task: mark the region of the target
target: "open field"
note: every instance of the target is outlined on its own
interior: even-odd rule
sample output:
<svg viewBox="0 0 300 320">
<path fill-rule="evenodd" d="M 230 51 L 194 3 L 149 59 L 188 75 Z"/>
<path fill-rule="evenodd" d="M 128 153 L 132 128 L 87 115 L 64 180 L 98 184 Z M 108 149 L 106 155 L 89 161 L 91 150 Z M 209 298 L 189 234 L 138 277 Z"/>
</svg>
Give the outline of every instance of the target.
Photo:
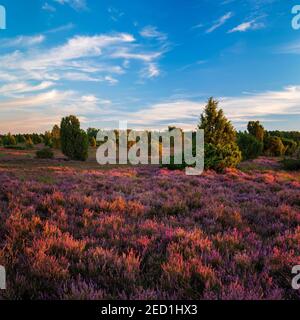
<svg viewBox="0 0 300 320">
<path fill-rule="evenodd" d="M 6 266 L 8 279 L 7 290 L 0 293 L 0 298 L 9 299 L 187 299 L 300 299 L 299 292 L 291 289 L 291 268 L 300 263 L 300 173 L 289 173 L 281 170 L 276 159 L 263 158 L 241 164 L 240 170 L 229 169 L 223 175 L 210 171 L 198 177 L 190 177 L 179 171 L 170 171 L 153 166 L 141 167 L 100 167 L 91 159 L 84 163 L 63 160 L 58 153 L 55 160 L 34 160 L 34 151 L 19 151 L 0 149 L 0 167 L 0 265 Z"/>
</svg>

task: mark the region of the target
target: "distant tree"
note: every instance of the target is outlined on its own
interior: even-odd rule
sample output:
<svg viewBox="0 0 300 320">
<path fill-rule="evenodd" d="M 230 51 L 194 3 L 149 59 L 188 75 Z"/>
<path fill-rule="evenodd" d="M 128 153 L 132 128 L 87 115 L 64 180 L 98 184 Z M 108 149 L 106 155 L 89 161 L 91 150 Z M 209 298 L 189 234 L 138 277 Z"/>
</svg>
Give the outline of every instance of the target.
<svg viewBox="0 0 300 320">
<path fill-rule="evenodd" d="M 258 157 L 262 154 L 263 150 L 263 142 L 262 142 L 258 140 L 252 135 L 247 133 L 242 133 L 242 132 L 238 134 L 237 140 L 240 151 L 241 149 L 243 160 L 254 159 Z"/>
<path fill-rule="evenodd" d="M 54 148 L 59 149 L 61 148 L 60 133 L 60 129 L 58 125 L 54 125 L 54 126 L 51 133 L 51 137 L 53 145 Z"/>
<path fill-rule="evenodd" d="M 205 150 L 205 169 L 213 169 L 217 171 L 221 171 L 227 167 L 235 167 L 241 160 L 241 153 L 236 142 L 236 132 L 231 123 L 224 115 L 223 110 L 218 108 L 218 103 L 219 102 L 210 97 L 201 117 L 198 128 L 204 130 Z"/>
<path fill-rule="evenodd" d="M 85 161 L 88 156 L 88 136 L 84 131 L 80 129 L 80 122 L 75 116 L 71 115 L 62 119 L 60 131 L 61 135 L 61 144 L 62 152 L 69 158 L 74 160 L 78 160 Z"/>
<path fill-rule="evenodd" d="M 12 145 L 16 145 L 17 143 L 16 138 L 10 133 L 9 133 L 4 137 L 3 142 L 4 146 Z"/>
<path fill-rule="evenodd" d="M 34 144 L 30 136 L 29 136 L 26 141 L 26 143 L 25 143 L 27 148 L 30 149 L 32 149 L 34 146 Z"/>
<path fill-rule="evenodd" d="M 50 131 L 46 131 L 44 135 L 44 142 L 45 146 L 47 146 L 51 148 L 52 147 L 53 147 L 52 135 Z"/>
<path fill-rule="evenodd" d="M 201 117 L 200 123 L 198 126 L 199 129 L 204 129 L 205 143 L 210 143 L 214 145 L 225 145 L 229 143 L 233 143 L 236 138 L 236 133 L 230 121 L 225 117 L 222 109 L 218 109 L 218 101 L 210 98 L 207 104 Z"/>
<path fill-rule="evenodd" d="M 95 138 L 95 139 L 97 138 L 97 134 L 99 130 L 100 129 L 92 128 L 88 128 L 87 130 L 87 134 L 90 140 L 92 139 L 90 138 Z"/>
<path fill-rule="evenodd" d="M 265 154 L 271 156 L 281 156 L 285 154 L 286 149 L 283 143 L 282 142 L 281 138 L 273 136 L 270 136 L 265 139 L 264 149 L 265 147 Z"/>
<path fill-rule="evenodd" d="M 285 154 L 288 156 L 293 156 L 295 153 L 298 147 L 297 142 L 291 139 L 283 138 L 281 138 L 283 145 L 284 145 L 286 150 L 285 149 Z"/>
<path fill-rule="evenodd" d="M 265 130 L 263 126 L 261 125 L 259 121 L 250 121 L 247 127 L 249 134 L 253 135 L 258 141 L 263 142 L 264 140 Z"/>
</svg>

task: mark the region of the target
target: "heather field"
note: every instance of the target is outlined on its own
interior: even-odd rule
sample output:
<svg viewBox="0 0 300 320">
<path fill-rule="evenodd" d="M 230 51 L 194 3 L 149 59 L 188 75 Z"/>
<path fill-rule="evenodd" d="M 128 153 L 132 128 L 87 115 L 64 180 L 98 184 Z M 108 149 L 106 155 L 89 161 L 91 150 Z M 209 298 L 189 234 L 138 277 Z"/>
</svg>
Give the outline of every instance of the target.
<svg viewBox="0 0 300 320">
<path fill-rule="evenodd" d="M 291 173 L 282 170 L 276 159 L 264 158 L 240 164 L 240 169 L 229 169 L 222 175 L 209 170 L 201 176 L 191 177 L 180 171 L 171 171 L 154 166 L 138 167 L 100 167 L 91 161 L 81 164 L 61 159 L 43 160 L 31 159 L 31 153 L 12 151 L 1 154 L 0 161 L 0 265 L 5 265 L 7 270 L 7 290 L 0 292 L 1 299 L 300 299 L 299 292 L 291 289 L 291 268 L 300 263 L 300 173 Z"/>
</svg>

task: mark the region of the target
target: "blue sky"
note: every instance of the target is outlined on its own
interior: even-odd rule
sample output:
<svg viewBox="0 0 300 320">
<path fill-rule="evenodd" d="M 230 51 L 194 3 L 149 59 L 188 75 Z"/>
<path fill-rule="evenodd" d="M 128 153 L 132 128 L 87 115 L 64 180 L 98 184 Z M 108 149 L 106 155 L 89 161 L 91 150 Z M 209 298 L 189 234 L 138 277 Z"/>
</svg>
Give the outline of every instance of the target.
<svg viewBox="0 0 300 320">
<path fill-rule="evenodd" d="M 65 115 L 75 114 L 80 118 L 83 127 L 117 127 L 117 120 L 127 120 L 130 126 L 136 128 L 164 128 L 170 124 L 194 129 L 208 97 L 213 96 L 220 100 L 220 105 L 238 130 L 245 128 L 248 121 L 255 119 L 261 120 L 267 129 L 299 130 L 300 110 L 300 30 L 294 30 L 291 25 L 292 17 L 291 9 L 298 1 L 270 0 L 132 0 L 128 1 L 84 0 L 0 0 L 7 12 L 7 30 L 0 30 L 0 132 L 27 132 L 48 130 Z"/>
</svg>

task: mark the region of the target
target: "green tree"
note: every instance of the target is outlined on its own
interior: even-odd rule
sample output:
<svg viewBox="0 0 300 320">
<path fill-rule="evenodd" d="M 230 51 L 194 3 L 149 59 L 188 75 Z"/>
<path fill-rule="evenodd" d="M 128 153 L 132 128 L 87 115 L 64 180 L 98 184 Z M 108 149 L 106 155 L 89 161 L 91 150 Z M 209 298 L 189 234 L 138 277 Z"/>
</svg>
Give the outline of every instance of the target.
<svg viewBox="0 0 300 320">
<path fill-rule="evenodd" d="M 261 125 L 259 121 L 250 121 L 247 127 L 249 134 L 253 135 L 258 141 L 263 142 L 264 140 L 265 130 L 263 126 Z"/>
<path fill-rule="evenodd" d="M 58 125 L 54 125 L 54 126 L 51 133 L 51 137 L 53 145 L 54 148 L 59 149 L 61 148 L 60 133 L 60 129 Z"/>
<path fill-rule="evenodd" d="M 273 136 L 270 136 L 265 139 L 265 151 L 266 155 L 273 156 L 281 156 L 285 154 L 286 148 L 282 142 L 281 138 Z"/>
<path fill-rule="evenodd" d="M 17 144 L 16 139 L 11 133 L 9 133 L 4 137 L 3 142 L 4 146 L 12 145 L 16 145 Z"/>
<path fill-rule="evenodd" d="M 246 133 L 242 133 L 242 132 L 238 134 L 237 140 L 240 151 L 241 149 L 243 160 L 254 159 L 262 155 L 263 149 L 263 143 L 255 138 L 253 135 Z"/>
<path fill-rule="evenodd" d="M 75 116 L 71 115 L 62 119 L 60 131 L 61 135 L 61 144 L 62 152 L 69 158 L 75 160 L 85 161 L 88 156 L 88 136 L 84 131 L 80 129 L 80 122 Z"/>
<path fill-rule="evenodd" d="M 204 130 L 205 139 L 205 143 L 209 143 L 213 145 L 224 145 L 229 144 L 235 141 L 236 137 L 236 133 L 230 121 L 225 117 L 222 109 L 218 109 L 218 101 L 210 98 L 207 104 L 201 117 L 200 123 L 197 128 Z"/>
<path fill-rule="evenodd" d="M 218 103 L 219 102 L 210 97 L 201 117 L 198 128 L 204 130 L 205 148 L 205 169 L 213 169 L 217 171 L 221 171 L 227 167 L 235 167 L 241 160 L 241 153 L 236 142 L 236 132 L 231 123 L 225 116 L 222 109 L 218 109 Z"/>
</svg>

